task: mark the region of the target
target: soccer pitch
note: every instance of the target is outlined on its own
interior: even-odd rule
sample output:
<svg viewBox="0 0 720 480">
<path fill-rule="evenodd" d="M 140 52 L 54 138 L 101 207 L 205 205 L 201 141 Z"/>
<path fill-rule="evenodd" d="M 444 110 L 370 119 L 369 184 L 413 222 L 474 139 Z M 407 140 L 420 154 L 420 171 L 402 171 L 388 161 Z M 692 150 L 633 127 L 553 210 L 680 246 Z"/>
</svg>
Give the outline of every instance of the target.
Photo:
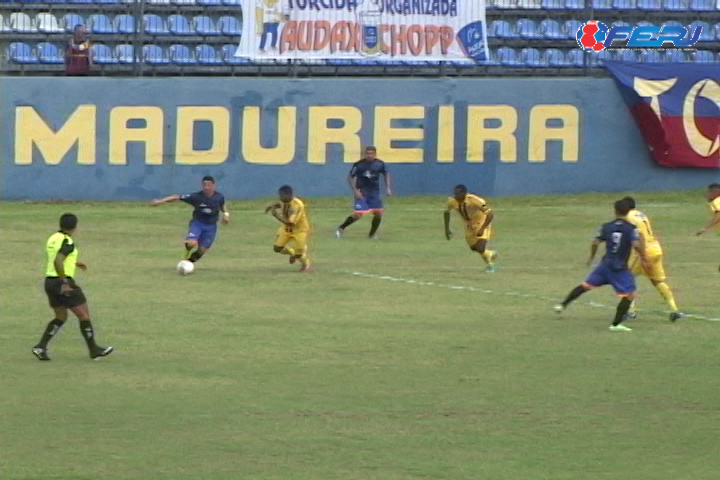
<svg viewBox="0 0 720 480">
<path fill-rule="evenodd" d="M 457 216 L 453 213 L 454 240 L 446 242 L 441 224 L 445 198 L 389 198 L 380 241 L 368 241 L 369 218 L 350 227 L 342 241 L 333 237 L 334 228 L 349 214 L 349 199 L 307 200 L 314 229 L 311 252 L 317 272 L 304 275 L 271 249 L 278 223 L 262 212 L 265 202 L 230 202 L 231 224 L 220 228 L 219 240 L 190 277 L 175 274 L 191 209 L 181 204 L 156 208 L 141 203 L 0 204 L 5 273 L 0 276 L 2 392 L 0 396 L 0 477 L 4 480 L 214 480 L 607 479 L 713 479 L 720 467 L 717 445 L 719 388 L 717 378 L 720 313 L 717 290 L 720 238 L 711 234 L 696 239 L 694 232 L 708 222 L 710 211 L 699 192 L 635 194 L 639 208 L 649 215 L 664 247 L 669 281 L 682 310 L 698 316 L 670 323 L 661 298 L 646 279 L 639 279 L 641 314 L 627 334 L 607 331 L 617 302 L 608 287 L 587 294 L 560 317 L 551 308 L 585 277 L 589 244 L 599 225 L 612 218 L 612 202 L 623 194 L 488 199 L 497 216 L 491 246 L 499 251 L 498 274 L 484 274 L 482 260 L 466 248 Z M 117 348 L 109 358 L 90 362 L 74 318 L 50 345 L 51 362 L 38 362 L 30 352 L 52 315 L 41 288 L 45 239 L 57 228 L 58 215 L 70 211 L 81 218 L 75 242 L 90 270 L 77 276 L 86 293 L 99 342 Z"/>
</svg>

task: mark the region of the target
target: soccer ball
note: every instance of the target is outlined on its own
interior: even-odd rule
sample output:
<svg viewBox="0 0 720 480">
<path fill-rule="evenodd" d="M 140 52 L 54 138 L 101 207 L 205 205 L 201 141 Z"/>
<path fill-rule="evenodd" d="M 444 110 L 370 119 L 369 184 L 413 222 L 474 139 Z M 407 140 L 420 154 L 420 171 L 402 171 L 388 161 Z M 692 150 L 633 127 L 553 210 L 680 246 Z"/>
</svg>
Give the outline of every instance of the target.
<svg viewBox="0 0 720 480">
<path fill-rule="evenodd" d="M 181 275 L 187 275 L 191 274 L 194 270 L 194 264 L 191 262 L 187 260 L 183 260 L 178 263 L 177 267 L 177 272 Z"/>
</svg>

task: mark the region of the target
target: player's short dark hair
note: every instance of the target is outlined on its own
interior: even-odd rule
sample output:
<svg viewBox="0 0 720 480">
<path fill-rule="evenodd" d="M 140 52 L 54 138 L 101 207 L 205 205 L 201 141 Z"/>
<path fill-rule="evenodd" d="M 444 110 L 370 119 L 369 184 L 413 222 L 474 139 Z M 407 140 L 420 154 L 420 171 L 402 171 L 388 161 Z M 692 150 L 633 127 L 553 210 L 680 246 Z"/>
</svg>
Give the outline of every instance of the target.
<svg viewBox="0 0 720 480">
<path fill-rule="evenodd" d="M 459 184 L 454 187 L 455 192 L 456 191 L 458 191 L 461 193 L 466 194 L 468 190 L 467 191 L 467 187 L 463 184 Z"/>
<path fill-rule="evenodd" d="M 615 211 L 619 216 L 623 216 L 627 215 L 632 208 L 630 202 L 625 199 L 621 199 L 621 200 L 616 201 L 614 205 Z"/>
<path fill-rule="evenodd" d="M 720 184 L 718 183 L 713 183 L 708 186 L 708 188 L 709 190 L 720 189 Z"/>
<path fill-rule="evenodd" d="M 64 231 L 74 230 L 77 226 L 78 220 L 77 216 L 71 213 L 66 213 L 61 216 L 59 221 L 60 229 Z"/>
<path fill-rule="evenodd" d="M 373 151 L 377 152 L 377 150 L 375 146 L 369 145 L 370 146 L 366 146 L 365 149 L 366 153 L 368 151 Z"/>
<path fill-rule="evenodd" d="M 202 178 L 202 182 L 208 181 L 213 183 L 214 184 L 216 183 L 215 179 L 213 176 L 207 175 Z"/>
<path fill-rule="evenodd" d="M 632 209 L 636 208 L 636 202 L 634 198 L 630 196 L 627 196 L 620 200 L 626 201 L 629 203 L 630 207 L 630 209 Z"/>
<path fill-rule="evenodd" d="M 282 185 L 278 190 L 279 193 L 283 193 L 286 194 L 291 195 L 293 194 L 293 190 L 291 186 L 289 185 Z"/>
</svg>

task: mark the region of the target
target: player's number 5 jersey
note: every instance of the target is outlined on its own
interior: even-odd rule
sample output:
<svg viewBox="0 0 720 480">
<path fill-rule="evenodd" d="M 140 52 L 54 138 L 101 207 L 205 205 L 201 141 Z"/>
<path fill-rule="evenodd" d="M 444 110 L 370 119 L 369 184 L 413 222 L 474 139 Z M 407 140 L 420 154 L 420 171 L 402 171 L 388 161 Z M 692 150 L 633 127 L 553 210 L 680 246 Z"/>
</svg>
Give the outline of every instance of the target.
<svg viewBox="0 0 720 480">
<path fill-rule="evenodd" d="M 482 224 L 490 210 L 487 205 L 484 199 L 478 196 L 471 194 L 467 194 L 465 199 L 463 202 L 459 202 L 453 197 L 448 197 L 447 210 L 456 210 L 466 224 L 471 225 Z"/>
<path fill-rule="evenodd" d="M 649 219 L 644 213 L 636 209 L 632 209 L 626 217 L 626 220 L 636 227 L 644 239 L 646 251 L 653 253 L 660 253 L 661 251 L 660 243 L 655 236 Z"/>
</svg>

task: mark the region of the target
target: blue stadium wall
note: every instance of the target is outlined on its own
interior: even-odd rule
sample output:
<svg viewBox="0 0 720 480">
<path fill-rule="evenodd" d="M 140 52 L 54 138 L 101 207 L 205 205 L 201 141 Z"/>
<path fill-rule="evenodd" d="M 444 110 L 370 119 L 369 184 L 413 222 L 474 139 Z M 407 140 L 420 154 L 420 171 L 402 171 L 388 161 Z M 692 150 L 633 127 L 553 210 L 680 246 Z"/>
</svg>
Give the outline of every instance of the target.
<svg viewBox="0 0 720 480">
<path fill-rule="evenodd" d="M 347 195 L 346 177 L 350 164 L 359 157 L 362 145 L 375 144 L 394 175 L 398 195 L 447 193 L 455 183 L 464 183 L 488 196 L 623 191 L 675 190 L 699 187 L 720 178 L 715 170 L 678 170 L 655 167 L 628 111 L 611 79 L 505 78 L 446 79 L 318 79 L 210 78 L 132 79 L 7 78 L 0 80 L 1 126 L 0 199 L 139 200 L 197 189 L 200 177 L 208 173 L 218 178 L 223 192 L 230 198 L 247 199 L 272 195 L 280 184 L 290 183 L 304 196 Z"/>
</svg>

